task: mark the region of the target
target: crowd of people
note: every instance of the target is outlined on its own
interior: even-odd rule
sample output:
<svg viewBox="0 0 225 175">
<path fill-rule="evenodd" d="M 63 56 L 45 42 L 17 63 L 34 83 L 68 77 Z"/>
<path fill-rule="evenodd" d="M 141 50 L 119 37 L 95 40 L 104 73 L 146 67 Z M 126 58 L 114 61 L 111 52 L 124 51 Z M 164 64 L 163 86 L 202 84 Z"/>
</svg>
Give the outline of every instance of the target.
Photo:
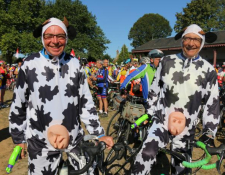
<svg viewBox="0 0 225 175">
<path fill-rule="evenodd" d="M 18 59 L 17 59 L 15 64 L 11 64 L 11 65 L 2 60 L 0 62 L 0 109 L 9 107 L 9 105 L 5 103 L 4 104 L 4 100 L 5 90 L 9 88 L 9 87 L 12 82 L 12 81 L 16 81 L 17 76 L 18 78 L 18 73 L 23 61 L 24 60 L 20 58 Z"/>
<path fill-rule="evenodd" d="M 129 95 L 143 97 L 143 103 L 149 116 L 153 117 L 154 121 L 142 148 L 136 157 L 134 164 L 131 169 L 131 174 L 147 174 L 151 169 L 160 148 L 166 146 L 172 139 L 174 145 L 173 149 L 186 151 L 186 138 L 193 140 L 195 131 L 194 123 L 200 111 L 202 105 L 204 106 L 203 117 L 203 135 L 200 139 L 212 147 L 219 121 L 220 106 L 219 97 L 219 90 L 225 82 L 225 65 L 214 67 L 198 54 L 204 46 L 205 41 L 212 42 L 216 40 L 216 36 L 212 32 L 205 33 L 198 25 L 192 24 L 176 35 L 175 39 L 181 39 L 182 53 L 166 55 L 160 50 L 156 49 L 150 51 L 146 57 L 128 59 L 121 65 L 111 64 L 108 59 L 98 60 L 90 65 L 85 57 L 79 60 L 64 52 L 67 40 L 75 38 L 75 32 L 65 17 L 63 22 L 56 18 L 50 18 L 34 30 L 34 37 L 41 37 L 44 48 L 40 52 L 33 54 L 26 58 L 24 62 L 19 62 L 17 67 L 10 67 L 2 61 L 0 65 L 0 106 L 5 108 L 4 97 L 7 81 L 16 75 L 17 81 L 14 97 L 9 114 L 9 130 L 14 143 L 20 145 L 24 150 L 27 143 L 29 156 L 29 173 L 41 174 L 47 171 L 51 174 L 56 174 L 61 156 L 60 150 L 73 152 L 77 144 L 84 135 L 80 120 L 84 123 L 89 133 L 98 136 L 99 140 L 106 142 L 109 148 L 114 145 L 112 137 L 106 136 L 104 130 L 99 121 L 99 117 L 108 117 L 108 103 L 107 99 L 109 83 L 118 82 L 122 91 L 130 84 Z M 180 162 L 172 161 L 174 174 L 180 174 L 184 169 Z M 97 88 L 98 112 L 93 102 L 90 89 Z M 175 122 L 181 122 L 183 127 L 179 124 Z M 22 150 L 21 156 L 25 156 Z M 76 168 L 77 164 L 71 164 Z"/>
</svg>

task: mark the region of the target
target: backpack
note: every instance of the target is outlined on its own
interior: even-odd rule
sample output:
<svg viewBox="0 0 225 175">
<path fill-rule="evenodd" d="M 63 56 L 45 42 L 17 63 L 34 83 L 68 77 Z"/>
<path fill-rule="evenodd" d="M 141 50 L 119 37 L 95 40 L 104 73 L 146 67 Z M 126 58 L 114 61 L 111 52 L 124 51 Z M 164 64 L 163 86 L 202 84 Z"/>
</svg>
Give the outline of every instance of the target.
<svg viewBox="0 0 225 175">
<path fill-rule="evenodd" d="M 133 85 L 132 92 L 137 93 L 141 92 L 140 91 L 140 83 L 137 83 Z"/>
</svg>

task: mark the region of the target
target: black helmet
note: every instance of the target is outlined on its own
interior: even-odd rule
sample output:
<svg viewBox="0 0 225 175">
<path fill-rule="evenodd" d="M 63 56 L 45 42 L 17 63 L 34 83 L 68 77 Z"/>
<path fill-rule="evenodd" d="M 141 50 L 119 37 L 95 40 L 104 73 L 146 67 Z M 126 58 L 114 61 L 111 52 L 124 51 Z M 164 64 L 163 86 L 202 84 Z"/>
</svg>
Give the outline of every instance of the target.
<svg viewBox="0 0 225 175">
<path fill-rule="evenodd" d="M 80 61 L 82 65 L 84 65 L 88 64 L 88 62 L 86 58 L 81 58 Z"/>
</svg>

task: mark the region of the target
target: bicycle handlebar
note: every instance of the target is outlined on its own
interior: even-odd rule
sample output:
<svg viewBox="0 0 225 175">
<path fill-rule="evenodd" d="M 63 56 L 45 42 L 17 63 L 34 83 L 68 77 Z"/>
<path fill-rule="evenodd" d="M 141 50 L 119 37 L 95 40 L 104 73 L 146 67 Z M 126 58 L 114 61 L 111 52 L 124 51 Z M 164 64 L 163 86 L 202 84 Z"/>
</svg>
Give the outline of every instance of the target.
<svg viewBox="0 0 225 175">
<path fill-rule="evenodd" d="M 119 151 L 124 148 L 124 145 L 123 144 L 118 142 L 119 143 L 113 144 L 115 145 L 111 148 L 115 151 L 115 154 L 110 160 L 105 162 L 106 165 L 109 165 L 113 163 L 116 159 L 119 160 L 120 159 L 119 156 Z"/>
<path fill-rule="evenodd" d="M 184 161 L 183 160 L 182 165 L 188 168 L 195 168 L 200 167 L 206 164 L 210 161 L 211 157 L 211 156 L 208 152 L 206 148 L 206 146 L 203 142 L 197 141 L 196 143 L 196 147 L 197 146 L 204 150 L 206 154 L 206 157 L 202 160 L 195 162 L 190 162 Z"/>
<path fill-rule="evenodd" d="M 197 141 L 196 144 L 197 147 L 199 147 L 205 151 L 206 155 L 206 157 L 202 160 L 195 162 L 188 162 L 184 161 L 183 160 L 182 165 L 188 168 L 199 168 L 207 170 L 215 168 L 217 168 L 217 170 L 220 174 L 220 168 L 223 158 L 224 158 L 225 146 L 224 144 L 222 144 L 218 147 L 210 147 L 206 146 L 203 142 Z M 210 155 L 217 155 L 218 159 L 218 161 L 216 163 L 210 164 L 207 165 L 207 164 L 210 160 L 212 156 Z"/>
<path fill-rule="evenodd" d="M 146 120 L 149 118 L 148 114 L 145 114 L 143 115 L 136 120 L 134 124 L 131 125 L 131 129 L 133 129 L 139 126 Z"/>
<path fill-rule="evenodd" d="M 102 152 L 106 147 L 106 146 L 105 142 L 99 142 L 96 146 L 94 143 L 90 142 L 81 142 L 80 145 L 81 150 L 88 155 L 89 159 L 88 163 L 81 169 L 79 170 L 72 170 L 70 171 L 70 175 L 73 175 L 82 174 L 88 171 L 88 169 L 92 166 L 95 159 L 96 155 Z"/>
</svg>

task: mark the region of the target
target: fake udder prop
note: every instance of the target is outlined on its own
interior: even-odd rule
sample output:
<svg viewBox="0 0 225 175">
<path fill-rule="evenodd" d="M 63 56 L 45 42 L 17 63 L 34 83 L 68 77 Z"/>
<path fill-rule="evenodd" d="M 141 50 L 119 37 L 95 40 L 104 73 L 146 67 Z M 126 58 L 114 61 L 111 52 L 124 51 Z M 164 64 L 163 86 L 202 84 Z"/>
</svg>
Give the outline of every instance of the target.
<svg viewBox="0 0 225 175">
<path fill-rule="evenodd" d="M 180 134 L 184 130 L 186 123 L 186 119 L 183 113 L 179 112 L 173 112 L 169 115 L 168 128 L 169 132 L 173 135 L 175 136 Z"/>
<path fill-rule="evenodd" d="M 48 139 L 49 141 L 52 146 L 57 149 L 63 149 L 67 148 L 67 147 L 69 143 L 69 135 L 68 131 L 64 126 L 60 125 L 54 125 L 50 127 L 49 128 L 47 133 Z"/>
</svg>

